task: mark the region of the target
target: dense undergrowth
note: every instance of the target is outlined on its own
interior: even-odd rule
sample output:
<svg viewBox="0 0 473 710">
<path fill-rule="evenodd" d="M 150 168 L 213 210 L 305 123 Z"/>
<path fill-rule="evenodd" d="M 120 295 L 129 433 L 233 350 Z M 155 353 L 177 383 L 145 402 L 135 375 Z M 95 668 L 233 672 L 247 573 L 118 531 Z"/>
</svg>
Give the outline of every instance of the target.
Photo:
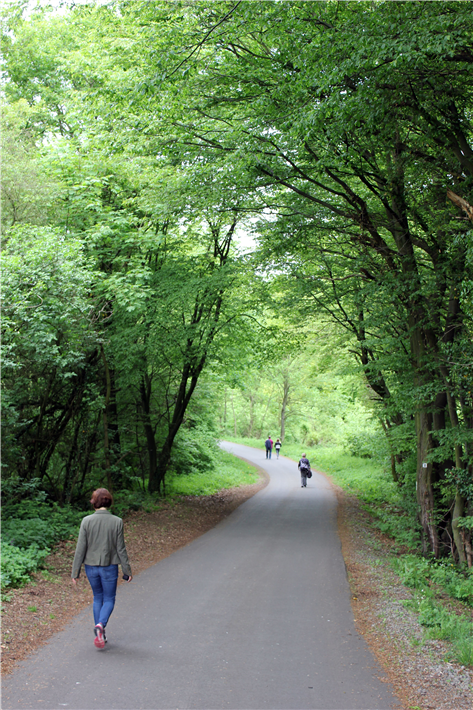
<svg viewBox="0 0 473 710">
<path fill-rule="evenodd" d="M 20 587 L 27 583 L 33 573 L 42 568 L 46 557 L 57 543 L 77 536 L 81 520 L 92 512 L 86 501 L 83 502 L 86 509 L 50 502 L 38 479 L 23 483 L 16 479 L 10 479 L 5 482 L 2 492 L 3 501 L 2 512 L 1 579 L 2 589 Z M 178 496 L 192 496 L 211 495 L 224 489 L 257 483 L 258 475 L 255 468 L 218 449 L 214 454 L 214 468 L 207 470 L 190 469 L 189 473 L 171 473 L 167 479 L 166 492 L 167 504 Z M 156 495 L 150 495 L 144 489 L 137 478 L 132 489 L 119 491 L 114 498 L 113 513 L 122 517 L 129 511 L 143 509 L 148 512 L 159 509 L 164 501 Z"/>
<path fill-rule="evenodd" d="M 343 489 L 356 495 L 362 503 L 362 508 L 370 514 L 373 526 L 389 536 L 395 541 L 392 563 L 395 570 L 405 585 L 412 589 L 413 598 L 405 602 L 406 606 L 418 614 L 418 620 L 425 630 L 425 638 L 445 639 L 452 643 L 451 659 L 473 667 L 473 627 L 470 610 L 473 606 L 473 570 L 453 564 L 451 559 L 437 560 L 423 557 L 420 552 L 421 533 L 416 517 L 416 509 L 395 483 L 381 458 L 369 458 L 350 455 L 340 446 L 319 446 L 311 447 L 294 444 L 284 444 L 281 453 L 297 462 L 304 452 L 311 462 L 312 467 L 329 474 L 332 480 Z M 264 444 L 261 440 L 231 438 L 236 442 L 264 450 Z M 293 475 L 298 476 L 298 471 L 295 463 Z"/>
</svg>

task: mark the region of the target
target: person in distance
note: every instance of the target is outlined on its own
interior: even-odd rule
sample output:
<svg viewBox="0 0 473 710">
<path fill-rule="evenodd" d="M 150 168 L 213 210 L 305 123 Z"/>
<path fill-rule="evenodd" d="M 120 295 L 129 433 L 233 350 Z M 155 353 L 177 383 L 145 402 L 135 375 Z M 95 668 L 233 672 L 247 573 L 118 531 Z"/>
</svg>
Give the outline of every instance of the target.
<svg viewBox="0 0 473 710">
<path fill-rule="evenodd" d="M 307 487 L 307 478 L 311 478 L 312 474 L 309 461 L 306 457 L 306 453 L 303 453 L 301 458 L 298 463 L 298 468 L 300 472 L 301 478 L 301 487 Z"/>
<path fill-rule="evenodd" d="M 271 459 L 271 453 L 273 445 L 273 442 L 270 436 L 270 434 L 268 434 L 268 438 L 265 442 L 266 455 L 266 459 Z"/>
</svg>

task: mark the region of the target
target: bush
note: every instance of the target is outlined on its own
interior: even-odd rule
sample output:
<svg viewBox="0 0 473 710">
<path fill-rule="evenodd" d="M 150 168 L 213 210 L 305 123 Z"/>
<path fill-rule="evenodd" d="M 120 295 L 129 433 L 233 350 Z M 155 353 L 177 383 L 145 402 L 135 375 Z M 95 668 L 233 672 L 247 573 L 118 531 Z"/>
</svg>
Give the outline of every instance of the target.
<svg viewBox="0 0 473 710">
<path fill-rule="evenodd" d="M 177 474 L 185 473 L 184 474 L 213 471 L 218 458 L 218 447 L 215 438 L 215 433 L 204 426 L 193 426 L 190 428 L 181 428 L 173 446 L 171 461 L 171 466 Z"/>
<path fill-rule="evenodd" d="M 2 480 L 1 497 L 3 511 L 8 503 L 17 503 L 29 499 L 44 503 L 47 497 L 47 493 L 43 490 L 40 478 L 33 478 L 29 480 L 24 480 L 14 475 L 13 477 Z"/>
<path fill-rule="evenodd" d="M 394 539 L 397 543 L 410 549 L 415 550 L 419 548 L 421 539 L 421 529 L 419 524 L 414 515 L 409 515 L 409 512 L 402 508 L 397 506 L 386 504 L 384 505 L 380 504 L 376 506 L 370 505 L 361 506 L 374 517 L 376 527 L 384 533 Z"/>
<path fill-rule="evenodd" d="M 13 518 L 5 521 L 2 527 L 2 538 L 11 545 L 18 548 L 25 549 L 34 544 L 49 548 L 55 542 L 55 532 L 48 522 L 39 518 L 25 519 Z"/>
<path fill-rule="evenodd" d="M 452 645 L 452 659 L 464 665 L 473 666 L 473 624 L 466 616 L 459 616 L 450 612 L 435 601 L 428 595 L 416 593 L 413 599 L 405 601 L 404 605 L 417 613 L 419 623 L 426 628 L 426 637 L 450 641 Z"/>
<path fill-rule="evenodd" d="M 21 549 L 6 542 L 2 542 L 1 549 L 1 585 L 2 589 L 8 587 L 20 587 L 27 583 L 30 579 L 30 575 L 35 572 L 41 567 L 50 551 L 48 548 L 41 549 L 36 545 L 32 545 L 25 549 Z"/>
<path fill-rule="evenodd" d="M 429 582 L 439 586 L 453 598 L 473 607 L 473 572 L 462 569 L 447 561 L 432 561 L 412 555 L 404 555 L 401 559 L 395 560 L 393 564 L 403 583 L 412 588 L 430 593 Z"/>
<path fill-rule="evenodd" d="M 366 430 L 360 432 L 352 433 L 346 436 L 344 443 L 344 450 L 352 456 L 356 457 L 373 459 L 378 460 L 384 460 L 389 456 L 389 452 L 386 437 L 383 432 L 373 432 Z"/>
<path fill-rule="evenodd" d="M 34 543 L 41 548 L 50 547 L 55 543 L 77 535 L 81 520 L 87 513 L 75 509 L 70 506 L 60 507 L 57 503 L 51 504 L 30 500 L 26 500 L 19 503 L 5 505 L 3 510 L 2 539 L 17 547 L 25 549 Z"/>
<path fill-rule="evenodd" d="M 55 543 L 77 535 L 81 520 L 87 513 L 79 511 L 69 506 L 62 508 L 57 504 L 48 504 L 42 501 L 39 495 L 40 500 L 27 499 L 20 502 L 6 503 L 3 509 L 2 536 L 2 558 L 1 562 L 2 578 L 2 587 L 20 587 L 29 581 L 30 575 L 42 567 L 44 560 Z"/>
</svg>

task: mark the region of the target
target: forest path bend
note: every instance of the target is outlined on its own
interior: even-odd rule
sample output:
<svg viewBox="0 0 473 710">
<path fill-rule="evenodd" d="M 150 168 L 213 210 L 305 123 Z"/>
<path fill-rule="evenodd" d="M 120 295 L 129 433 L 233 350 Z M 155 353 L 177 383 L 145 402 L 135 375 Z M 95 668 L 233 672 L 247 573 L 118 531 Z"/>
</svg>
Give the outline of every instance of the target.
<svg viewBox="0 0 473 710">
<path fill-rule="evenodd" d="M 362 637 L 355 631 L 348 584 L 336 524 L 336 498 L 325 477 L 316 473 L 303 490 L 295 463 L 283 457 L 266 461 L 264 451 L 222 442 L 227 450 L 267 470 L 271 482 L 215 528 L 119 588 L 116 608 L 107 627 L 109 642 L 103 652 L 94 649 L 91 607 L 77 616 L 71 624 L 3 681 L 2 709 L 139 710 L 191 709 L 196 710 L 393 710 L 400 707 L 390 685 L 379 680 L 382 672 Z"/>
</svg>

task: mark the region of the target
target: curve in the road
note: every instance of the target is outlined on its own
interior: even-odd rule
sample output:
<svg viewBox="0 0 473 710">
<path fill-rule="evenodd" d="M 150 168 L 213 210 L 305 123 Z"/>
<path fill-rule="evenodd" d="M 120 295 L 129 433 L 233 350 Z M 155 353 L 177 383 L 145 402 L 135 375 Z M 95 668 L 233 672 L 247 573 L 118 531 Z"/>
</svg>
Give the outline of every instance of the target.
<svg viewBox="0 0 473 710">
<path fill-rule="evenodd" d="M 296 464 L 283 457 L 266 461 L 264 451 L 222 442 L 224 448 L 264 468 L 270 475 L 269 485 L 237 509 L 225 522 L 119 588 L 117 604 L 107 629 L 109 641 L 104 651 L 96 651 L 93 640 L 91 609 L 85 611 L 3 682 L 2 708 L 93 710 L 239 709 L 244 710 L 392 710 L 400 707 L 390 685 L 379 679 L 382 673 L 363 638 L 355 631 L 350 596 L 336 525 L 336 499 L 325 477 L 315 473 L 306 490 L 301 488 Z"/>
</svg>

